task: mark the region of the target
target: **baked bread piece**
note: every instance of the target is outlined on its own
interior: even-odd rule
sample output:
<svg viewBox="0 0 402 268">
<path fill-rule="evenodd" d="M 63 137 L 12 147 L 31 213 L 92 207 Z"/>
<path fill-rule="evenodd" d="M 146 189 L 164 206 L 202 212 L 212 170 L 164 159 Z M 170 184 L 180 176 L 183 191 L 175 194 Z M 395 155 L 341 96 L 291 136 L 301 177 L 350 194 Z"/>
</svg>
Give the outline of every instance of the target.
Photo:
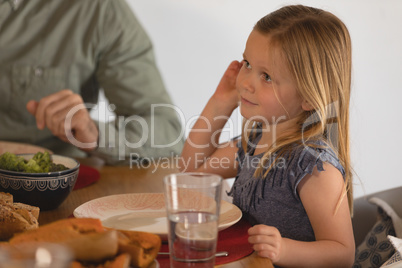
<svg viewBox="0 0 402 268">
<path fill-rule="evenodd" d="M 29 205 L 22 203 L 13 203 L 14 209 L 15 207 L 18 211 L 23 210 L 27 211 L 33 215 L 37 220 L 39 219 L 39 215 L 40 211 L 39 207 L 37 207 Z"/>
<path fill-rule="evenodd" d="M 161 241 L 160 237 L 154 234 L 143 232 L 117 230 L 103 227 L 100 219 L 82 218 L 69 218 L 44 225 L 37 229 L 18 234 L 11 238 L 9 242 L 11 246 L 29 242 L 38 242 L 38 241 L 64 244 L 72 250 L 77 261 L 74 267 L 93 267 L 102 268 L 126 268 L 127 259 L 133 267 L 148 267 L 156 257 L 161 245 Z M 123 256 L 115 258 L 118 254 Z"/>
<path fill-rule="evenodd" d="M 99 219 L 83 218 L 71 218 L 57 221 L 44 225 L 37 229 L 15 235 L 9 242 L 12 244 L 15 244 L 32 241 L 57 242 L 61 242 L 86 234 L 95 233 L 104 231 L 104 227 Z"/>
<path fill-rule="evenodd" d="M 115 259 L 108 261 L 107 261 L 101 266 L 96 268 L 129 268 L 130 266 L 130 258 L 131 258 L 129 254 L 119 254 Z"/>
<path fill-rule="evenodd" d="M 70 268 L 130 268 L 130 256 L 127 254 L 120 254 L 115 257 L 115 258 L 105 261 L 106 262 L 95 264 L 97 263 L 83 263 L 76 261 L 75 261 L 71 264 Z"/>
<path fill-rule="evenodd" d="M 161 239 L 158 235 L 150 233 L 134 231 L 118 230 L 120 234 L 119 239 L 119 253 L 128 253 L 131 257 L 131 265 L 135 267 L 149 267 L 152 261 L 156 258 L 161 246 Z"/>
<path fill-rule="evenodd" d="M 14 234 L 38 228 L 38 222 L 36 217 L 32 213 L 25 209 L 19 206 L 15 207 L 13 203 L 7 202 L 3 200 L 0 200 L 0 240 L 7 240 L 11 238 Z"/>
<path fill-rule="evenodd" d="M 70 219 L 60 220 L 40 227 L 40 228 L 22 233 L 16 235 L 9 241 L 11 245 L 16 245 L 29 242 L 41 242 L 60 243 L 69 247 L 77 260 L 86 261 L 99 262 L 105 259 L 114 257 L 117 253 L 118 248 L 117 239 L 117 234 L 115 230 L 105 231 L 99 219 L 77 218 Z"/>
<path fill-rule="evenodd" d="M 107 259 L 115 257 L 118 251 L 118 244 L 117 233 L 114 229 L 109 231 L 99 232 L 84 234 L 80 236 L 69 239 L 61 242 L 72 250 L 76 260 L 96 262 L 101 262 Z"/>
<path fill-rule="evenodd" d="M 11 203 L 12 205 L 13 201 L 13 197 L 10 193 L 0 192 L 0 200 L 5 202 L 7 203 Z"/>
</svg>

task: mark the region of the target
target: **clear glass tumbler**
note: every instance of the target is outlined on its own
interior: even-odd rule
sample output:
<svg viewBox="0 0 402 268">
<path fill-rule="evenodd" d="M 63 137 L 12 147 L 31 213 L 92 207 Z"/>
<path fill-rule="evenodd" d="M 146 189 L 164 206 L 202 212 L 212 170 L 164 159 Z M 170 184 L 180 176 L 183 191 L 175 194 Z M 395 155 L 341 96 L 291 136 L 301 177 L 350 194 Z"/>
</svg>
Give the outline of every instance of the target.
<svg viewBox="0 0 402 268">
<path fill-rule="evenodd" d="M 218 230 L 219 217 L 221 197 L 222 179 L 219 175 L 202 173 L 180 173 L 168 175 L 164 179 L 166 207 L 167 207 L 168 229 L 168 235 L 171 267 L 213 267 L 215 262 L 215 258 Z"/>
</svg>

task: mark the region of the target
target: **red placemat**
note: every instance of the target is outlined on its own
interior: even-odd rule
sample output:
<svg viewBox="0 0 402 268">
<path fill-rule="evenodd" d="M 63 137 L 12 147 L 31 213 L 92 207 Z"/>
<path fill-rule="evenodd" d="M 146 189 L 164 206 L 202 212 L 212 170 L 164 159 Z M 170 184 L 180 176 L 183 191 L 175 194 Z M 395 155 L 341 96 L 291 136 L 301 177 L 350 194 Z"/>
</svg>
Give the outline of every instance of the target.
<svg viewBox="0 0 402 268">
<path fill-rule="evenodd" d="M 224 230 L 219 232 L 218 237 L 217 252 L 222 251 L 226 251 L 230 254 L 226 257 L 215 257 L 215 264 L 219 265 L 235 261 L 242 258 L 247 256 L 253 252 L 252 246 L 248 242 L 248 235 L 247 231 L 252 226 L 244 219 L 242 219 L 234 225 Z M 170 267 L 170 259 L 168 255 L 161 255 L 156 259 L 159 263 L 161 268 L 165 268 Z M 165 240 L 160 250 L 162 252 L 169 252 L 168 244 Z"/>
<path fill-rule="evenodd" d="M 99 171 L 94 168 L 84 165 L 81 164 L 80 166 L 78 175 L 76 183 L 74 187 L 74 190 L 80 189 L 90 185 L 92 184 L 100 179 L 100 175 Z"/>
</svg>

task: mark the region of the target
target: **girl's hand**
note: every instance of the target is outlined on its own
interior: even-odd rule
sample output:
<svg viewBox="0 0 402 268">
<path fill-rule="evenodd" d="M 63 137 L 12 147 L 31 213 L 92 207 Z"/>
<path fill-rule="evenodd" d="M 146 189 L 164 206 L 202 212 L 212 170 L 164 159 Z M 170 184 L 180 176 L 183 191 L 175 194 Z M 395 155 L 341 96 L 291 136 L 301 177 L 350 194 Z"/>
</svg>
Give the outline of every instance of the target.
<svg viewBox="0 0 402 268">
<path fill-rule="evenodd" d="M 221 79 L 219 84 L 215 92 L 211 98 L 214 99 L 222 104 L 227 104 L 233 106 L 233 109 L 237 107 L 239 99 L 238 94 L 236 87 L 236 82 L 237 76 L 242 66 L 242 64 L 238 61 L 232 61 L 225 72 Z"/>
<path fill-rule="evenodd" d="M 269 258 L 274 263 L 278 262 L 283 254 L 283 239 L 278 229 L 274 227 L 265 225 L 255 225 L 248 230 L 249 237 L 248 240 L 253 246 L 253 248 L 258 254 L 261 257 Z"/>
<path fill-rule="evenodd" d="M 238 105 L 238 92 L 236 88 L 236 84 L 237 76 L 240 70 L 241 64 L 237 61 L 233 61 L 228 67 L 223 76 L 215 92 L 206 105 L 202 113 L 194 125 L 187 138 L 181 156 L 181 160 L 179 164 L 180 171 L 185 172 L 195 171 L 200 172 L 215 173 L 227 178 L 234 177 L 237 172 L 236 152 L 238 151 L 235 139 L 220 145 L 220 136 L 225 125 L 233 112 Z M 215 161 L 222 162 L 218 159 L 222 159 L 229 165 L 214 165 Z"/>
</svg>

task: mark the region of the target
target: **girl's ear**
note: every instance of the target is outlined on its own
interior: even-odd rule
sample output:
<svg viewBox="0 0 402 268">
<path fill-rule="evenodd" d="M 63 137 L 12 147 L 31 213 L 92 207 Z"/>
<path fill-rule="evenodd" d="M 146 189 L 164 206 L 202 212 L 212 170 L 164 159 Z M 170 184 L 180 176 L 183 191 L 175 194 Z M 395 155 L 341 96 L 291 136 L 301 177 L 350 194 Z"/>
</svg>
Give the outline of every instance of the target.
<svg viewBox="0 0 402 268">
<path fill-rule="evenodd" d="M 307 100 L 303 100 L 302 103 L 302 109 L 305 111 L 310 111 L 314 109 L 314 108 Z"/>
</svg>

